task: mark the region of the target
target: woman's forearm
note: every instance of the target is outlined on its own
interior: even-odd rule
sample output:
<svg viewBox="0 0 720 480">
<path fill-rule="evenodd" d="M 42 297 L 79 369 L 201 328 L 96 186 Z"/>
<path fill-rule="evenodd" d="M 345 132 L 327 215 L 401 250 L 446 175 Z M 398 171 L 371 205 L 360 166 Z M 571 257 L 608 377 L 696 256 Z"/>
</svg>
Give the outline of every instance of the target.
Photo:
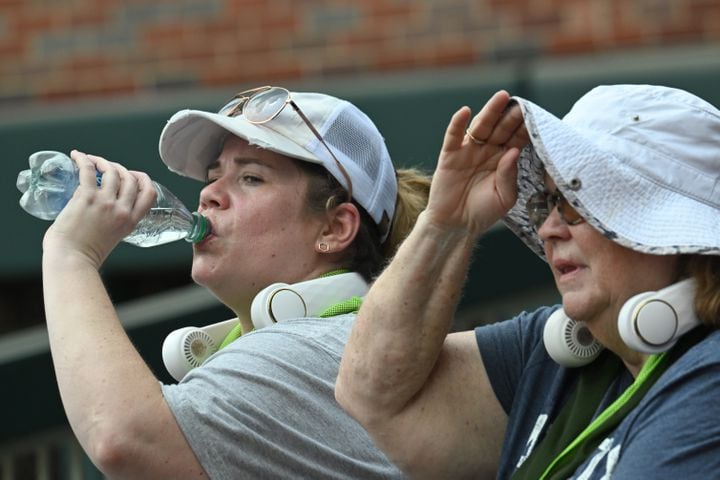
<svg viewBox="0 0 720 480">
<path fill-rule="evenodd" d="M 474 242 L 466 232 L 461 230 L 445 230 L 434 225 L 422 214 L 411 234 L 398 251 L 393 261 L 374 283 L 360 310 L 341 364 L 337 387 L 338 398 L 349 411 L 366 422 L 383 421 L 401 411 L 422 388 L 434 366 L 452 322 L 466 276 Z"/>
<path fill-rule="evenodd" d="M 518 109 L 508 108 L 509 94 L 501 90 L 495 94 L 471 121 L 469 108 L 461 107 L 450 119 L 434 175 L 427 207 L 391 263 L 373 285 L 360 310 L 344 353 L 336 386 L 336 396 L 340 404 L 366 428 L 388 456 L 406 471 L 421 478 L 474 478 L 491 475 L 496 465 L 505 428 L 506 416 L 491 387 L 473 332 L 448 334 L 462 291 L 476 240 L 505 215 L 516 201 L 516 164 L 520 148 L 527 141 Z"/>
<path fill-rule="evenodd" d="M 459 231 L 446 231 L 421 218 L 413 232 L 403 244 L 392 263 L 373 285 L 359 312 L 343 357 L 336 386 L 336 395 L 340 404 L 367 429 L 375 441 L 396 464 L 414 478 L 486 478 L 494 476 L 506 423 L 506 416 L 495 396 L 486 374 L 473 332 L 448 334 L 461 293 L 474 244 L 471 236 Z"/>
</svg>

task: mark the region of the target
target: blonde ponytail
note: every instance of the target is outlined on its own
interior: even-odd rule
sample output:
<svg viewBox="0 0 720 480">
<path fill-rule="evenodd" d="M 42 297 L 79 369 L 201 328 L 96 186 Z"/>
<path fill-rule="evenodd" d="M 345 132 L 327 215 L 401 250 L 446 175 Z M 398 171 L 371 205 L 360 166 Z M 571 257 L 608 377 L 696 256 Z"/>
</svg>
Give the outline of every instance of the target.
<svg viewBox="0 0 720 480">
<path fill-rule="evenodd" d="M 410 168 L 406 169 L 398 169 L 396 173 L 398 184 L 398 194 L 394 217 L 388 237 L 383 246 L 383 254 L 386 260 L 391 259 L 399 246 L 411 231 L 419 215 L 426 208 L 430 189 L 431 177 L 417 169 Z"/>
</svg>

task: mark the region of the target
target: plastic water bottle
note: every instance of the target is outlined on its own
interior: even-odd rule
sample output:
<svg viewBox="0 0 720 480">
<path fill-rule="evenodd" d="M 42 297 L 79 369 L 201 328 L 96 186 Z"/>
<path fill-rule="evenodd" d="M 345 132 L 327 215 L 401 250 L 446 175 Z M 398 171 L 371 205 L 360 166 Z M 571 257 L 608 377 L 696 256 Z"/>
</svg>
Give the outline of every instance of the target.
<svg viewBox="0 0 720 480">
<path fill-rule="evenodd" d="M 69 156 L 57 151 L 39 151 L 29 157 L 30 169 L 21 171 L 18 176 L 16 185 L 22 193 L 19 204 L 25 211 L 38 218 L 45 220 L 54 220 L 68 202 L 79 185 L 79 169 Z M 210 223 L 206 218 L 196 212 L 190 212 L 177 197 L 165 187 L 153 181 L 157 194 L 157 200 L 146 216 L 141 220 L 133 232 L 122 241 L 141 247 L 151 247 L 182 239 L 195 244 L 210 234 Z M 101 181 L 101 175 L 98 171 L 97 177 L 98 187 Z"/>
</svg>

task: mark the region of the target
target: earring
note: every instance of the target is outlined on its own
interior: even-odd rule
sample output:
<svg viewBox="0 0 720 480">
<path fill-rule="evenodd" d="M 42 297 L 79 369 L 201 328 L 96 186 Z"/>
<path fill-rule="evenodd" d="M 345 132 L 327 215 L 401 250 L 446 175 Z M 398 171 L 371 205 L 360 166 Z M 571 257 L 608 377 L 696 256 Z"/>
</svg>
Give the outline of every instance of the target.
<svg viewBox="0 0 720 480">
<path fill-rule="evenodd" d="M 327 243 L 323 242 L 319 242 L 318 244 L 318 248 L 321 252 L 326 253 L 328 252 L 330 247 L 329 246 Z"/>
</svg>

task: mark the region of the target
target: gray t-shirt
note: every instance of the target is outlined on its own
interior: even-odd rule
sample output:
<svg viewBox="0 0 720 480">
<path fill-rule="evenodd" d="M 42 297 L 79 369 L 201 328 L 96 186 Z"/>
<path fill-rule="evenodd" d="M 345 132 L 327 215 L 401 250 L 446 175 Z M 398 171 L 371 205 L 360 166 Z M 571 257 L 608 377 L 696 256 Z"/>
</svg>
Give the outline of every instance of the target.
<svg viewBox="0 0 720 480">
<path fill-rule="evenodd" d="M 310 318 L 287 321 L 246 334 L 210 358 L 200 367 L 193 370 L 178 385 L 162 385 L 164 396 L 180 427 L 207 474 L 213 479 L 261 478 L 266 479 L 397 479 L 405 477 L 375 446 L 365 431 L 341 409 L 334 399 L 334 386 L 341 358 L 355 315 L 343 315 L 330 318 Z"/>
<path fill-rule="evenodd" d="M 643 478 L 679 480 L 720 478 L 720 331 L 716 330 L 691 348 L 671 365 L 648 391 L 639 403 L 581 464 L 571 478 L 586 480 L 633 480 Z M 542 308 L 534 312 L 524 313 L 507 321 L 477 328 L 475 334 L 483 360 L 497 398 L 509 416 L 497 478 L 509 478 L 518 466 L 542 439 L 570 392 L 576 376 L 575 369 L 557 366 L 546 352 L 542 339 L 543 326 L 554 308 Z M 624 371 L 608 389 L 595 414 L 599 414 L 631 384 L 632 376 Z"/>
</svg>

